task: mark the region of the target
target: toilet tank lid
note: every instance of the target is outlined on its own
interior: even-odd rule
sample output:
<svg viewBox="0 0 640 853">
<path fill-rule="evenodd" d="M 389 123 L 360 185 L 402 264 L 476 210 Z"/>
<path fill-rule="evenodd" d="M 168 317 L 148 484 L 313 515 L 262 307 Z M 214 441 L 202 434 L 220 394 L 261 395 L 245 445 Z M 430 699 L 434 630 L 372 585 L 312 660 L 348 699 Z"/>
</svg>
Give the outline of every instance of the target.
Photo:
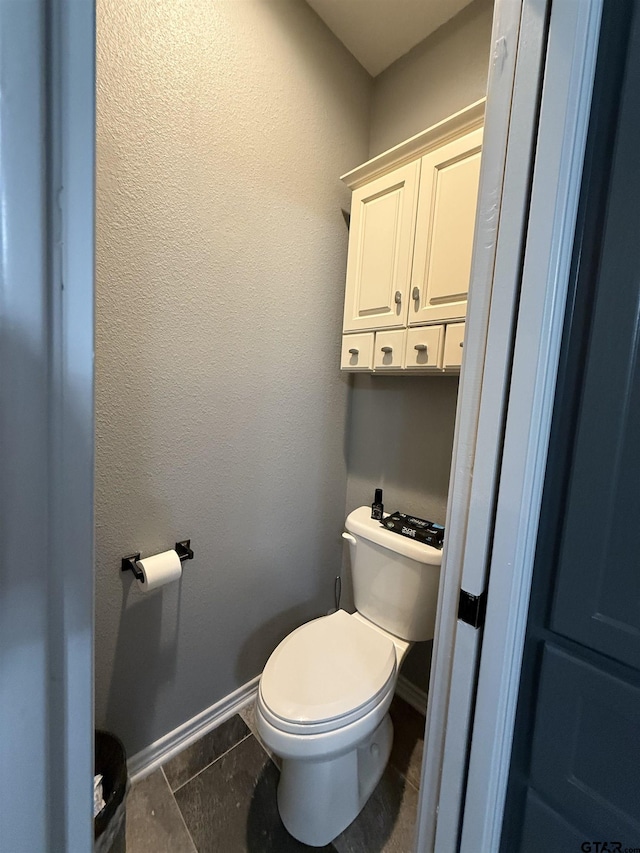
<svg viewBox="0 0 640 853">
<path fill-rule="evenodd" d="M 361 537 L 401 555 L 419 562 L 436 566 L 440 566 L 442 561 L 442 550 L 411 539 L 382 527 L 379 521 L 371 518 L 371 507 L 364 506 L 356 509 L 348 515 L 345 524 L 346 530 L 353 535 Z"/>
</svg>

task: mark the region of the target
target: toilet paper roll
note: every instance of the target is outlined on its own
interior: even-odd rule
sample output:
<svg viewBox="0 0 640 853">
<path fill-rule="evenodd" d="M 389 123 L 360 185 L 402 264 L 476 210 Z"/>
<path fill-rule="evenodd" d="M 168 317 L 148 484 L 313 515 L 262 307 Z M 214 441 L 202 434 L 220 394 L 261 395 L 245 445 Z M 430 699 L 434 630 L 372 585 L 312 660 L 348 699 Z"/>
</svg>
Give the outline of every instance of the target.
<svg viewBox="0 0 640 853">
<path fill-rule="evenodd" d="M 144 582 L 138 579 L 138 586 L 142 591 L 147 592 L 179 579 L 182 573 L 182 565 L 175 550 L 170 550 L 135 562 L 144 575 Z"/>
</svg>

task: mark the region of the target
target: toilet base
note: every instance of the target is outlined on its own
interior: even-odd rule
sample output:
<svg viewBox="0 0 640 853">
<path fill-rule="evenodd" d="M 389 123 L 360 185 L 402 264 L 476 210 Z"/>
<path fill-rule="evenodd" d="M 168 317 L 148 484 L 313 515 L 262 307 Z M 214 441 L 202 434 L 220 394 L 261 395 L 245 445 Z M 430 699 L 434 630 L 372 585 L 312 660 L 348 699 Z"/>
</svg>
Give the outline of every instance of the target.
<svg viewBox="0 0 640 853">
<path fill-rule="evenodd" d="M 390 755 L 393 737 L 392 725 L 388 712 L 372 734 L 348 752 L 323 760 L 283 759 L 277 795 L 278 807 L 283 823 L 291 835 L 307 845 L 321 847 L 331 842 L 357 817 L 369 798 L 381 777 Z"/>
</svg>

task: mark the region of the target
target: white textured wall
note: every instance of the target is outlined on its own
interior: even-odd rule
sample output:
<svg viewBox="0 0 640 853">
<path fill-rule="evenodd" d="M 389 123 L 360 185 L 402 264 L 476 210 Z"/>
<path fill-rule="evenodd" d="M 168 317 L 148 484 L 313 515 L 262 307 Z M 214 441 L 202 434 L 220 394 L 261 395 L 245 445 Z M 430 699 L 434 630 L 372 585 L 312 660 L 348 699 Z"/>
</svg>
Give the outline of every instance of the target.
<svg viewBox="0 0 640 853">
<path fill-rule="evenodd" d="M 458 381 L 457 376 L 391 376 L 359 375 L 354 377 L 350 418 L 347 511 L 363 504 L 371 504 L 375 487 L 383 487 L 385 508 L 389 513 L 395 510 L 406 511 L 441 523 L 445 520 L 456 408 Z"/>
<path fill-rule="evenodd" d="M 347 510 L 371 502 L 375 486 L 384 487 L 385 509 L 405 511 L 443 523 L 445 519 L 457 397 L 458 380 L 452 377 L 381 377 L 354 376 L 350 401 L 349 462 Z M 375 156 L 484 96 L 488 71 L 493 4 L 491 0 L 476 0 L 374 80 L 369 157 Z M 403 667 L 403 674 L 426 691 L 428 682 L 429 653 L 423 645 L 417 645 L 410 653 Z"/>
<path fill-rule="evenodd" d="M 133 753 L 257 675 L 277 641 L 296 625 L 324 611 L 332 602 L 333 578 L 340 564 L 346 481 L 345 432 L 347 381 L 338 370 L 347 232 L 340 209 L 351 201 L 338 176 L 367 158 L 370 79 L 302 0 L 98 0 L 97 273 L 97 452 L 96 721 L 118 733 Z M 140 549 L 144 555 L 165 549 L 182 537 L 191 537 L 196 559 L 186 566 L 182 583 L 144 597 L 118 569 L 121 555 Z"/>
<path fill-rule="evenodd" d="M 372 157 L 425 129 L 484 96 L 486 91 L 493 12 L 493 0 L 476 0 L 383 72 L 375 80 L 375 89 L 372 107 L 369 156 Z"/>
</svg>

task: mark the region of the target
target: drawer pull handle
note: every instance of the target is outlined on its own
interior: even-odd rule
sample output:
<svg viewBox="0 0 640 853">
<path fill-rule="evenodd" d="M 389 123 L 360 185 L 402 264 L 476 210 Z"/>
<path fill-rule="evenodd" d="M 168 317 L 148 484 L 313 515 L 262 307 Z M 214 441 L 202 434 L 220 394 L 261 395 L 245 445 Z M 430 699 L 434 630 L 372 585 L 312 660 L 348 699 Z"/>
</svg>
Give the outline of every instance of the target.
<svg viewBox="0 0 640 853">
<path fill-rule="evenodd" d="M 393 348 L 389 346 L 384 346 L 380 348 L 383 353 L 391 353 L 393 350 Z"/>
<path fill-rule="evenodd" d="M 427 351 L 427 345 L 423 344 L 416 344 L 414 347 L 415 350 L 420 351 Z"/>
<path fill-rule="evenodd" d="M 461 349 L 462 348 L 463 348 L 464 343 L 462 340 L 459 345 Z"/>
<path fill-rule="evenodd" d="M 359 353 L 359 350 L 356 348 L 351 348 L 348 350 L 349 354 L 356 355 L 360 354 Z"/>
<path fill-rule="evenodd" d="M 412 298 L 417 302 L 420 298 L 420 291 L 419 289 L 416 285 L 413 289 L 412 294 Z"/>
<path fill-rule="evenodd" d="M 397 304 L 401 304 L 402 298 L 402 294 L 399 290 L 395 292 L 395 297 L 394 297 L 396 305 Z"/>
</svg>

